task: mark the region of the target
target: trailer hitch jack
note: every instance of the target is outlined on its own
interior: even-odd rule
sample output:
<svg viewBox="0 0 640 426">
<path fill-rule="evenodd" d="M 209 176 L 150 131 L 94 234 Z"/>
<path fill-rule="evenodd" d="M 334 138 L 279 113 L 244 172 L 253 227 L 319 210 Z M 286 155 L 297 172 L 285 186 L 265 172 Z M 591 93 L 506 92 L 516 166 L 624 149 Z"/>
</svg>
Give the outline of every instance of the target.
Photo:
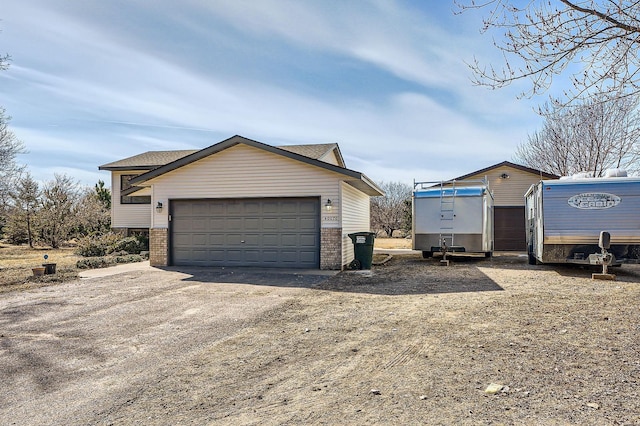
<svg viewBox="0 0 640 426">
<path fill-rule="evenodd" d="M 446 259 L 448 249 L 447 247 L 445 238 L 441 238 L 441 251 L 443 255 L 442 259 L 440 261 L 440 265 L 443 266 L 449 266 L 449 261 L 450 260 Z"/>
<path fill-rule="evenodd" d="M 601 264 L 603 268 L 602 274 L 594 273 L 592 275 L 592 279 L 609 280 L 615 280 L 616 276 L 608 273 L 608 266 L 612 264 L 613 260 L 613 255 L 606 250 L 610 248 L 610 234 L 605 231 L 601 231 L 600 234 L 598 244 L 601 249 L 601 254 L 591 254 L 589 257 L 590 263 L 598 265 Z"/>
</svg>

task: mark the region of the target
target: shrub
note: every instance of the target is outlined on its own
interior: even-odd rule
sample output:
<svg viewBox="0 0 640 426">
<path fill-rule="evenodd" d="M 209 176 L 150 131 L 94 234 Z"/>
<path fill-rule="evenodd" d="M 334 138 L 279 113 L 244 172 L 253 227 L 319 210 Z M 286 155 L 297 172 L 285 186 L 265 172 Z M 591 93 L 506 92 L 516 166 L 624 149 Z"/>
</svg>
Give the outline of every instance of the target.
<svg viewBox="0 0 640 426">
<path fill-rule="evenodd" d="M 75 252 L 77 254 L 84 257 L 102 256 L 106 254 L 106 246 L 99 241 L 91 237 L 85 237 L 78 240 L 77 245 Z"/>
<path fill-rule="evenodd" d="M 132 255 L 128 254 L 123 256 L 108 256 L 90 257 L 77 261 L 76 266 L 77 269 L 95 269 L 107 267 L 112 266 L 119 264 L 131 263 L 140 262 L 144 260 L 143 256 L 137 255 Z"/>
<path fill-rule="evenodd" d="M 115 262 L 119 264 L 140 262 L 144 260 L 142 256 L 135 254 L 129 254 L 131 255 L 121 256 L 116 256 L 115 258 Z"/>
<path fill-rule="evenodd" d="M 139 238 L 133 236 L 131 237 L 126 237 L 118 240 L 112 244 L 109 248 L 108 253 L 116 253 L 125 252 L 128 254 L 137 254 L 145 248 Z"/>
<path fill-rule="evenodd" d="M 111 255 L 120 255 L 137 254 L 148 249 L 148 238 L 144 236 L 140 236 L 122 237 L 120 234 L 109 233 L 101 235 L 94 235 L 85 237 L 78 240 L 76 254 L 86 257 L 93 257 Z"/>
<path fill-rule="evenodd" d="M 79 239 L 77 243 L 76 254 L 85 257 L 103 256 L 109 253 L 110 247 L 120 239 L 119 235 L 112 233 L 106 233 L 108 234 L 96 235 L 92 235 Z"/>
<path fill-rule="evenodd" d="M 141 247 L 142 247 L 141 251 L 148 251 L 149 249 L 149 237 L 148 233 L 146 234 L 140 234 L 136 235 L 136 237 L 140 243 Z"/>
<path fill-rule="evenodd" d="M 76 266 L 77 269 L 94 269 L 106 267 L 114 265 L 110 263 L 106 257 L 88 257 L 88 258 L 77 261 Z"/>
</svg>

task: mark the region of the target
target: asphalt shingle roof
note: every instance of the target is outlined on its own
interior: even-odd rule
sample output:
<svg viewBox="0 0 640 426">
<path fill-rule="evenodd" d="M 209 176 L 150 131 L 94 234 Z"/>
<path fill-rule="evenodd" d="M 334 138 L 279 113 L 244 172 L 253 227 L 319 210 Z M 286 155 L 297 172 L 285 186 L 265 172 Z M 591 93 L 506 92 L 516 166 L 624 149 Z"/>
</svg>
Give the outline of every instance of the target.
<svg viewBox="0 0 640 426">
<path fill-rule="evenodd" d="M 100 166 L 99 169 L 104 170 L 121 169 L 143 169 L 150 170 L 170 163 L 181 158 L 199 151 L 200 150 L 177 150 L 173 151 L 150 151 Z M 334 144 L 312 144 L 310 145 L 298 145 L 278 146 L 277 148 L 300 155 L 314 159 L 318 159 L 337 146 Z"/>
<path fill-rule="evenodd" d="M 237 135 L 206 148 L 199 150 L 165 151 L 151 151 L 100 166 L 100 170 L 120 171 L 129 170 L 137 170 L 143 172 L 129 181 L 134 186 L 143 186 L 145 182 L 169 172 L 237 145 L 242 144 L 297 160 L 338 173 L 348 178 L 345 182 L 369 195 L 377 196 L 385 194 L 377 185 L 362 173 L 346 168 L 337 144 L 296 145 L 280 147 L 275 147 Z M 340 165 L 337 165 L 308 156 L 322 157 L 335 149 Z"/>
<path fill-rule="evenodd" d="M 150 151 L 100 166 L 100 170 L 123 169 L 129 168 L 134 169 L 152 169 L 172 162 L 178 159 L 197 152 L 199 150 L 176 150 L 172 151 Z"/>
</svg>

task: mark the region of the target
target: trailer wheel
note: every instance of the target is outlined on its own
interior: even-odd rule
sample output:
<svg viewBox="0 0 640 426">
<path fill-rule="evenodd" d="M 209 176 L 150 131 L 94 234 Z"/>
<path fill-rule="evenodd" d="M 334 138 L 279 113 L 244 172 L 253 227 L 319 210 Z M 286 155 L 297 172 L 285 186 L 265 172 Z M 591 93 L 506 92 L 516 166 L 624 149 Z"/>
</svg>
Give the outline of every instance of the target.
<svg viewBox="0 0 640 426">
<path fill-rule="evenodd" d="M 433 257 L 433 252 L 429 251 L 422 251 L 422 257 L 426 259 L 429 258 Z"/>
</svg>

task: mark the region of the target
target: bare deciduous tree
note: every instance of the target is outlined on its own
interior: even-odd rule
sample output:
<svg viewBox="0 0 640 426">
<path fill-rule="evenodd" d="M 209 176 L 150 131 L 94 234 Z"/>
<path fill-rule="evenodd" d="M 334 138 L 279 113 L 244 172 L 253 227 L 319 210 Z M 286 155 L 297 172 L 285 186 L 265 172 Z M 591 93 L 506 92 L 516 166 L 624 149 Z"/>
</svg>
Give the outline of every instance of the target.
<svg viewBox="0 0 640 426">
<path fill-rule="evenodd" d="M 29 173 L 24 173 L 16 182 L 15 186 L 12 190 L 6 216 L 5 236 L 11 243 L 18 244 L 28 242 L 30 246 L 37 242 L 48 244 L 54 248 L 72 238 L 109 232 L 110 228 L 110 211 L 108 205 L 110 190 L 100 183 L 94 187 L 81 187 L 77 181 L 66 175 L 55 174 L 53 180 L 46 182 L 41 189 Z"/>
<path fill-rule="evenodd" d="M 381 197 L 375 197 L 371 199 L 371 225 L 374 230 L 379 231 L 383 231 L 391 238 L 395 230 L 401 230 L 406 228 L 407 217 L 410 212 L 410 203 L 412 190 L 411 186 L 400 182 L 381 182 L 379 186 L 385 192 L 385 196 Z"/>
<path fill-rule="evenodd" d="M 570 74 L 573 87 L 565 93 L 570 102 L 580 98 L 586 93 L 640 93 L 640 56 L 637 51 L 640 46 L 640 2 L 617 0 L 534 0 L 525 2 L 502 0 L 488 0 L 480 2 L 471 1 L 456 2 L 460 11 L 485 8 L 489 14 L 484 20 L 482 32 L 494 30 L 502 33 L 493 42 L 503 55 L 505 64 L 501 67 L 485 66 L 475 60 L 471 66 L 475 73 L 477 84 L 497 88 L 505 86 L 518 79 L 530 79 L 532 83 L 531 89 L 522 95 L 538 94 L 547 90 L 555 77 L 566 72 Z"/>
<path fill-rule="evenodd" d="M 0 106 L 0 222 L 4 216 L 5 210 L 8 206 L 11 190 L 15 181 L 19 176 L 24 167 L 17 164 L 17 155 L 25 152 L 23 144 L 8 127 L 10 117 L 6 115 L 6 110 Z"/>
<path fill-rule="evenodd" d="M 530 167 L 560 175 L 570 175 L 580 172 L 587 172 L 594 177 L 603 176 L 605 171 L 612 168 L 623 168 L 632 173 L 638 173 L 640 166 L 640 114 L 638 110 L 639 97 L 613 97 L 606 101 L 592 99 L 581 104 L 562 109 L 557 104 L 547 105 L 541 111 L 546 120 L 542 129 L 529 136 L 528 142 L 518 146 L 515 157 L 517 161 Z"/>
<path fill-rule="evenodd" d="M 11 192 L 12 207 L 10 211 L 9 222 L 9 229 L 10 239 L 15 242 L 19 242 L 18 235 L 25 235 L 29 246 L 33 248 L 34 236 L 34 220 L 40 208 L 40 191 L 38 183 L 32 177 L 28 172 L 17 180 L 16 188 Z"/>
<path fill-rule="evenodd" d="M 0 56 L 0 70 L 5 70 L 9 67 L 10 57 L 8 54 L 4 54 L 6 55 Z"/>
<path fill-rule="evenodd" d="M 81 189 L 78 182 L 66 175 L 62 174 L 55 174 L 53 180 L 45 183 L 42 192 L 42 207 L 38 216 L 40 228 L 41 238 L 53 248 L 59 247 L 61 243 L 71 236 L 73 229 L 77 226 L 76 214 L 81 196 Z"/>
<path fill-rule="evenodd" d="M 5 109 L 0 106 L 0 229 L 6 220 L 6 210 L 8 206 L 11 184 L 14 179 L 20 170 L 15 161 L 17 155 L 24 152 L 24 145 L 18 140 L 13 132 L 9 130 L 8 125 L 10 117 L 6 115 Z M 10 62 L 10 55 L 0 55 L 0 71 L 8 69 Z"/>
<path fill-rule="evenodd" d="M 0 55 L 0 71 L 2 70 L 6 70 L 9 66 L 11 59 L 10 55 L 8 54 L 3 54 L 5 55 Z"/>
</svg>

